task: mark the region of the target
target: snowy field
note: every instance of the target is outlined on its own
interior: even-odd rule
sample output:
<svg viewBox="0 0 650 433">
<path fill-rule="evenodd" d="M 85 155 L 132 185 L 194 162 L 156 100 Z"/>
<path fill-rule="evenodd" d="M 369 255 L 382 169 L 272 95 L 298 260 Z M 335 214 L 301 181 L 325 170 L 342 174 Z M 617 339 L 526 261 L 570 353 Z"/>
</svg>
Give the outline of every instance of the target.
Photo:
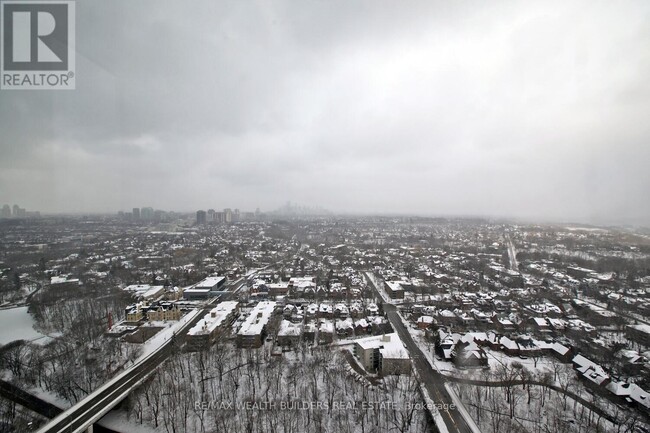
<svg viewBox="0 0 650 433">
<path fill-rule="evenodd" d="M 0 310 L 0 345 L 5 345 L 16 340 L 25 340 L 32 341 L 38 344 L 48 341 L 49 337 L 43 335 L 37 332 L 33 327 L 34 321 L 32 317 L 28 312 L 28 307 L 17 307 L 15 308 Z"/>
</svg>

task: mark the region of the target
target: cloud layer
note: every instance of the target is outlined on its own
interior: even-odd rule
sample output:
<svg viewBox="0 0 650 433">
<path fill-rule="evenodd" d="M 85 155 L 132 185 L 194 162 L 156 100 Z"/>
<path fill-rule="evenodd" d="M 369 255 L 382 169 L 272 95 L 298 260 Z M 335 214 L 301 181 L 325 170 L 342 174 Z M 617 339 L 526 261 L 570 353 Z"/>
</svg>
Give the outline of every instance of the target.
<svg viewBox="0 0 650 433">
<path fill-rule="evenodd" d="M 650 83 L 650 4 L 646 2 L 402 2 L 392 1 L 218 2 L 126 1 L 77 2 L 77 91 L 0 91 L 0 204 L 6 202 L 44 211 L 113 211 L 139 206 L 181 210 L 230 207 L 271 209 L 288 200 L 344 212 L 486 215 L 589 221 L 650 221 L 650 145 Z"/>
</svg>

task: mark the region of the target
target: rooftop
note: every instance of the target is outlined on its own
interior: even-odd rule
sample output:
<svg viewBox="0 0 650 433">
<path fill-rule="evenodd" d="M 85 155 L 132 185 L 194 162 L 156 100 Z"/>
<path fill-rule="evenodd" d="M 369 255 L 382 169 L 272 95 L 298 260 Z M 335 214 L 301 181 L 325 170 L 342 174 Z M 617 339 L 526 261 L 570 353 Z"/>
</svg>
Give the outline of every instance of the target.
<svg viewBox="0 0 650 433">
<path fill-rule="evenodd" d="M 264 301 L 258 303 L 253 309 L 242 325 L 237 335 L 256 335 L 260 334 L 267 323 L 276 305 L 276 302 L 270 301 Z"/>
<path fill-rule="evenodd" d="M 355 343 L 365 350 L 372 349 L 378 349 L 384 358 L 391 359 L 408 359 L 409 356 L 408 352 L 403 345 L 397 333 L 391 333 L 382 335 L 369 337 L 355 340 Z"/>
<path fill-rule="evenodd" d="M 195 288 L 212 288 L 226 279 L 222 276 L 210 276 L 195 285 Z"/>
<path fill-rule="evenodd" d="M 227 301 L 219 304 L 207 314 L 193 327 L 188 331 L 188 335 L 199 335 L 210 334 L 223 323 L 223 321 L 238 307 L 238 302 L 234 301 Z"/>
</svg>

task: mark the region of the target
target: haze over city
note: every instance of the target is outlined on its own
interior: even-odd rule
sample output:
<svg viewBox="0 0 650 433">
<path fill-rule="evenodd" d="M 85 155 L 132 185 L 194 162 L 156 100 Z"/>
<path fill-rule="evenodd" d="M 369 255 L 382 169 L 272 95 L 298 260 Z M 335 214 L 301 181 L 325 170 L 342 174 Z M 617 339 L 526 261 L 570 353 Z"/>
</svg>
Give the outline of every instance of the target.
<svg viewBox="0 0 650 433">
<path fill-rule="evenodd" d="M 0 202 L 48 212 L 114 212 L 142 206 L 185 211 L 225 207 L 272 210 L 289 200 L 338 212 L 502 216 L 594 222 L 648 223 L 650 217 L 649 122 L 650 31 L 648 2 L 525 2 L 495 3 L 409 2 L 409 8 L 398 2 L 156 2 L 97 1 L 77 3 L 77 83 L 75 91 L 0 92 Z"/>
<path fill-rule="evenodd" d="M 222 0 L 0 0 L 0 432 L 74 433 L 111 432 L 412 433 L 650 433 L 650 121 L 650 1 L 576 1 Z"/>
</svg>

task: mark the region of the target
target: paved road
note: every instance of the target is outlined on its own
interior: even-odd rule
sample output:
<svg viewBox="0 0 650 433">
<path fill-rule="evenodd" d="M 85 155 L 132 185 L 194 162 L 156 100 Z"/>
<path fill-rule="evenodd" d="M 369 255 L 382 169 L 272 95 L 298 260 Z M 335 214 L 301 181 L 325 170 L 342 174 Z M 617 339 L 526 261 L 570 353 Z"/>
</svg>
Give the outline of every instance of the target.
<svg viewBox="0 0 650 433">
<path fill-rule="evenodd" d="M 205 310 L 201 314 L 197 314 L 195 318 L 191 320 L 176 332 L 177 336 L 165 342 L 159 350 L 124 374 L 111 386 L 87 397 L 71 408 L 71 412 L 66 411 L 39 430 L 39 433 L 71 433 L 83 430 L 96 415 L 109 407 L 113 407 L 115 403 L 120 401 L 160 365 L 166 360 L 173 350 L 176 340 L 199 321 L 204 315 Z"/>
<path fill-rule="evenodd" d="M 39 414 L 48 418 L 53 418 L 61 413 L 63 410 L 56 406 L 39 398 L 4 380 L 0 380 L 0 395 L 13 401 Z"/>
<path fill-rule="evenodd" d="M 447 380 L 463 384 L 467 384 L 485 387 L 515 387 L 521 385 L 531 385 L 545 387 L 553 390 L 564 395 L 576 401 L 598 415 L 616 424 L 619 422 L 614 417 L 598 406 L 591 402 L 570 391 L 562 389 L 561 387 L 548 383 L 532 380 L 495 381 L 491 381 L 472 379 L 462 378 L 451 376 L 445 376 Z"/>
<path fill-rule="evenodd" d="M 8 382 L 4 381 L 0 381 L 0 395 L 37 413 L 47 418 L 51 419 L 63 412 L 63 409 L 43 400 L 36 396 L 23 390 Z M 94 426 L 94 433 L 119 433 L 96 423 Z M 33 427 L 40 427 L 40 425 L 36 425 Z"/>
<path fill-rule="evenodd" d="M 507 236 L 506 234 L 507 242 L 507 247 L 509 258 L 510 266 L 511 270 L 518 271 L 518 263 L 516 259 L 516 250 L 509 234 Z"/>
<path fill-rule="evenodd" d="M 647 321 L 640 318 L 621 311 L 617 308 L 611 309 L 613 310 L 608 310 L 607 305 L 604 305 L 587 300 L 582 296 L 578 295 L 577 298 L 579 300 L 594 306 L 605 310 L 612 311 L 621 316 L 625 317 L 633 322 L 639 322 L 646 325 L 650 325 L 650 322 Z"/>
<path fill-rule="evenodd" d="M 201 312 L 177 331 L 174 337 L 168 341 L 164 342 L 162 346 L 146 360 L 132 368 L 111 386 L 94 395 L 94 394 L 81 401 L 74 406 L 71 413 L 66 412 L 39 430 L 39 433 L 70 432 L 70 433 L 82 430 L 98 413 L 120 401 L 153 371 L 166 360 L 173 350 L 174 344 L 192 327 L 207 314 L 217 301 L 228 300 L 234 295 L 230 292 L 216 297 L 208 301 Z M 238 285 L 234 291 L 239 291 L 242 285 L 243 277 L 230 284 L 230 288 Z"/>
<path fill-rule="evenodd" d="M 414 341 L 411 336 L 398 313 L 396 306 L 382 301 L 383 309 L 386 314 L 389 321 L 410 353 L 413 360 L 413 364 L 421 380 L 424 384 L 433 402 L 438 405 L 447 405 L 445 407 L 455 407 L 453 400 L 444 386 L 444 377 L 432 368 L 425 355 Z M 451 409 L 446 410 L 442 409 L 439 412 L 449 432 L 472 433 L 472 431 L 457 408 Z M 369 277 L 367 279 L 370 285 L 376 292 L 379 298 L 383 299 L 377 288 Z"/>
</svg>

